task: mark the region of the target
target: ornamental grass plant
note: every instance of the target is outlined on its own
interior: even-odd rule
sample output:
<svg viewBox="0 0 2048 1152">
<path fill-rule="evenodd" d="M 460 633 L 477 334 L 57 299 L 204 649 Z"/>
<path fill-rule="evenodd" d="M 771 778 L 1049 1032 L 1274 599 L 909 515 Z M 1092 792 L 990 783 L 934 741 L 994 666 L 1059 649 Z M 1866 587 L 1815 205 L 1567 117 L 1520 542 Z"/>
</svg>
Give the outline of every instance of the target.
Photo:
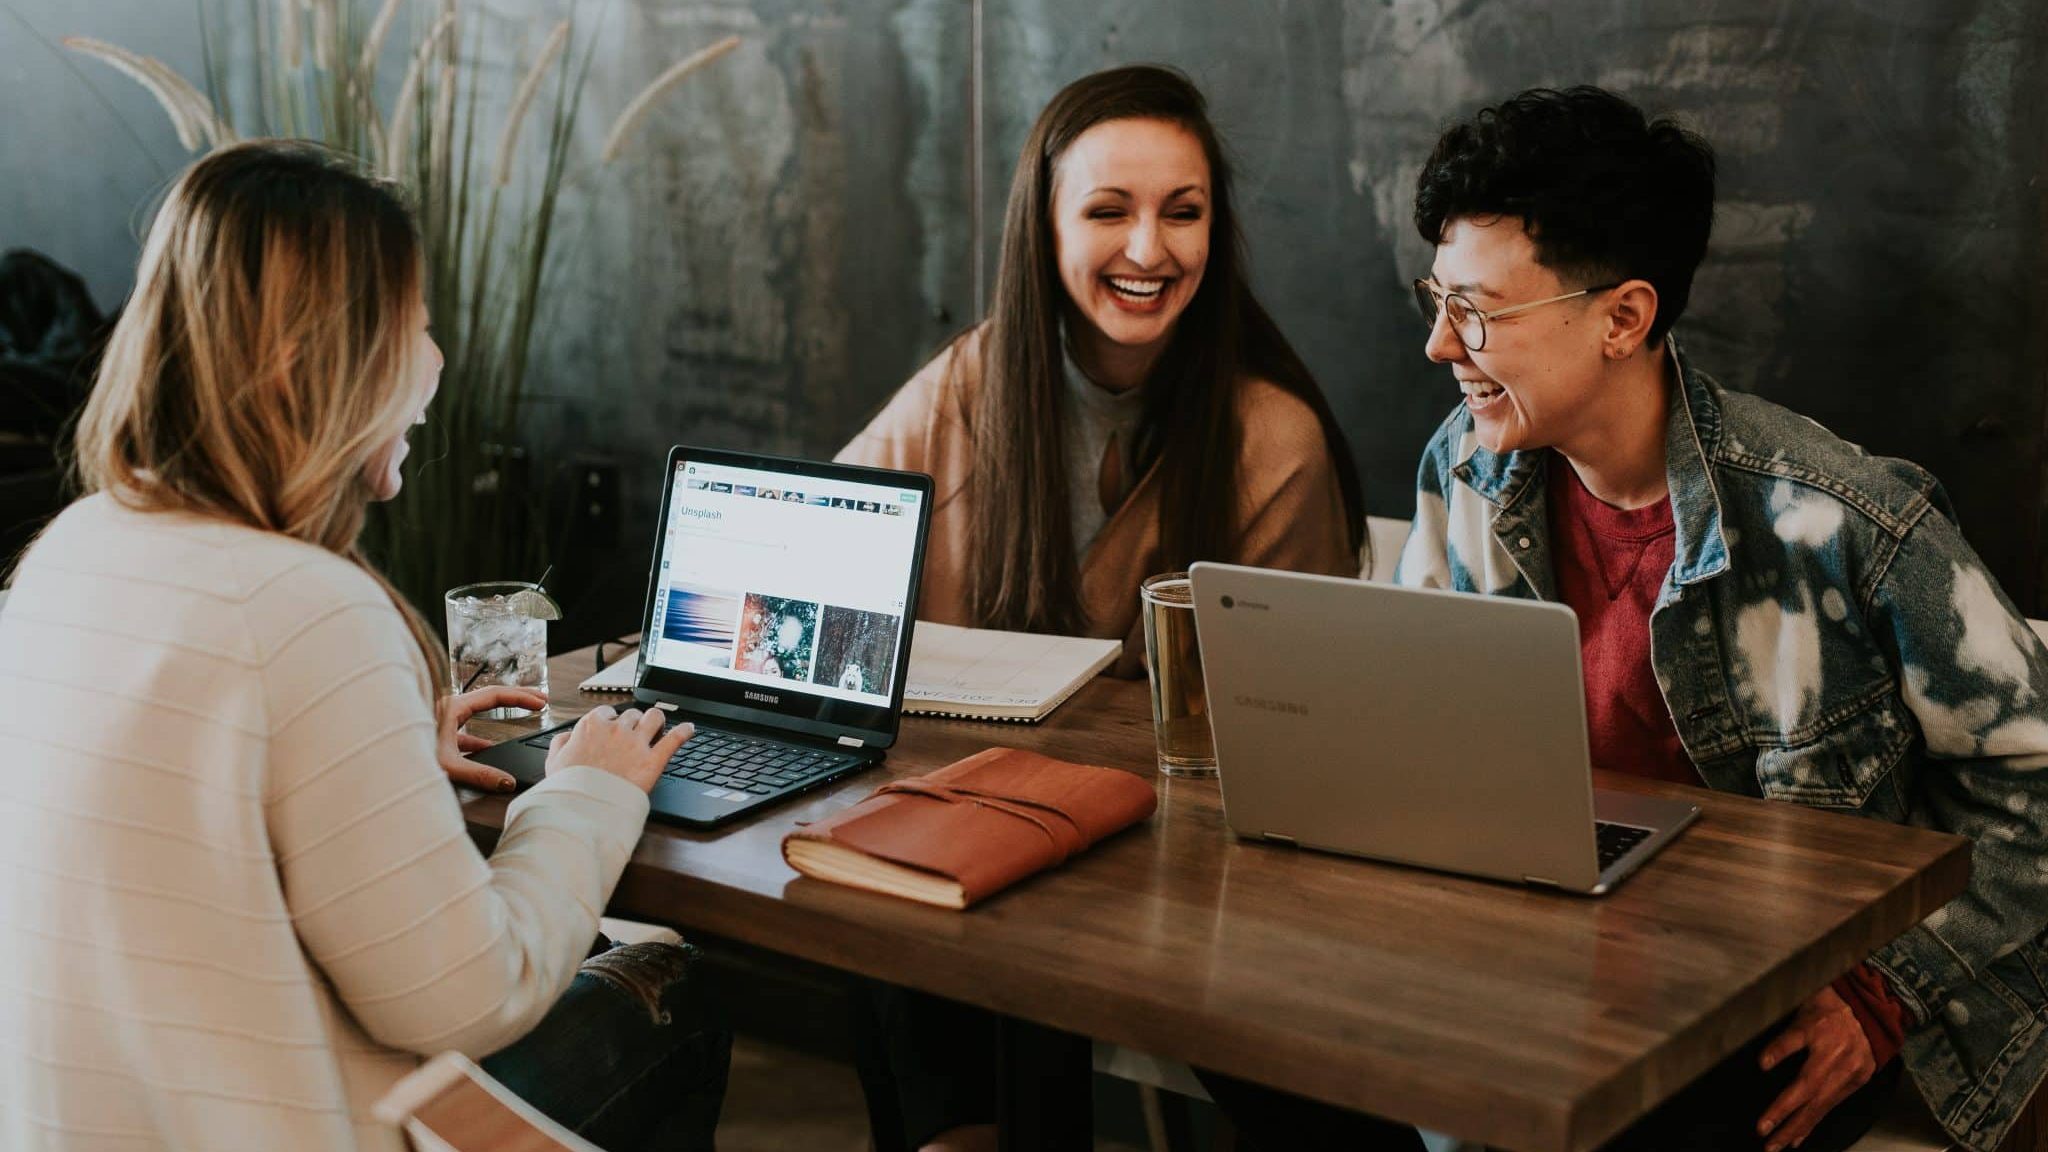
<svg viewBox="0 0 2048 1152">
<path fill-rule="evenodd" d="M 549 335 L 538 323 L 548 289 L 549 257 L 596 38 L 578 33 L 576 14 L 553 24 L 510 69 L 489 55 L 496 18 L 480 6 L 445 0 L 197 0 L 204 77 L 196 84 L 155 58 L 87 37 L 66 37 L 64 46 L 114 69 L 146 89 L 168 117 L 182 147 L 197 154 L 249 136 L 307 138 L 354 155 L 408 191 L 422 232 L 435 337 L 446 357 L 441 386 L 415 443 L 400 496 L 373 509 L 363 543 L 393 581 L 430 619 L 439 621 L 444 590 L 484 579 L 529 579 L 548 562 L 542 491 L 522 447 L 521 422 L 531 366 Z M 657 103 L 693 73 L 737 47 L 739 37 L 728 37 L 672 64 L 623 107 L 604 136 L 593 165 L 613 164 Z M 387 103 L 379 102 L 379 64 L 400 53 L 399 25 L 409 30 L 401 49 L 406 69 Z M 507 72 L 521 76 L 506 95 Z"/>
</svg>

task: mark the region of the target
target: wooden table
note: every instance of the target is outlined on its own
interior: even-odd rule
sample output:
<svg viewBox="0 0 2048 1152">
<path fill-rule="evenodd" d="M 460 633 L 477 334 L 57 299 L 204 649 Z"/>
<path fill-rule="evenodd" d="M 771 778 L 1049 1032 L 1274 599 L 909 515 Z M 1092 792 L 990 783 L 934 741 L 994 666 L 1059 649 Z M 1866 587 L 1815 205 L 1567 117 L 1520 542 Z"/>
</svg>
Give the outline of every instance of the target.
<svg viewBox="0 0 2048 1152">
<path fill-rule="evenodd" d="M 852 804 L 886 780 L 925 772 L 996 743 L 1155 776 L 1144 685 L 1099 679 L 1037 727 L 910 718 L 884 766 L 712 834 L 651 823 L 613 899 L 615 913 L 715 934 L 1489 1144 L 1531 1152 L 1590 1150 L 1966 886 L 1969 843 L 1958 837 L 1711 792 L 1603 775 L 1602 787 L 1684 794 L 1703 808 L 1702 820 L 1610 897 L 1591 900 L 1236 840 L 1225 827 L 1215 783 L 1159 778 L 1159 813 L 1068 865 L 960 914 L 797 877 L 779 855 L 784 832 Z M 555 722 L 614 699 L 577 692 L 593 657 L 587 649 L 551 661 Z M 465 805 L 473 830 L 488 843 L 502 823 L 505 799 L 475 795 Z M 537 727 L 530 722 L 472 726 L 497 738 Z"/>
</svg>

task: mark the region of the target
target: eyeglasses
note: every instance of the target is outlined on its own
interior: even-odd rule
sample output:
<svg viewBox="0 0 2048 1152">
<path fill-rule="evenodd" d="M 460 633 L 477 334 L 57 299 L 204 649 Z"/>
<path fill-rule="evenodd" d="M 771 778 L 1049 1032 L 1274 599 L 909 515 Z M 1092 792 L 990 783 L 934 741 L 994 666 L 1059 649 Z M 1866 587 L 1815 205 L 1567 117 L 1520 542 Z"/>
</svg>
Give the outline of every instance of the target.
<svg viewBox="0 0 2048 1152">
<path fill-rule="evenodd" d="M 1482 351 L 1486 341 L 1486 323 L 1548 305 L 1620 287 L 1621 282 L 1598 285 L 1568 293 L 1491 311 L 1481 311 L 1464 295 L 1446 291 L 1429 280 L 1418 279 L 1413 282 L 1416 299 L 1423 317 L 1433 330 L 1440 309 L 1448 314 L 1452 329 L 1468 351 Z"/>
</svg>

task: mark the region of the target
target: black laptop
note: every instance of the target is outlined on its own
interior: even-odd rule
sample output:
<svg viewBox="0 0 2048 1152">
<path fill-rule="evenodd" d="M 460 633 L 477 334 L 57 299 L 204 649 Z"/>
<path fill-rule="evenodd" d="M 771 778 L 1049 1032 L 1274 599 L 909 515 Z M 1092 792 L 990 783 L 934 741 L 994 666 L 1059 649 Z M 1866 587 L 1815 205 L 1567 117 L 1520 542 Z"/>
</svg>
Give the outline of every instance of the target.
<svg viewBox="0 0 2048 1152">
<path fill-rule="evenodd" d="M 654 817 L 709 828 L 879 762 L 897 737 L 931 503 L 931 479 L 922 474 L 678 446 L 669 453 L 636 675 L 635 701 L 698 726 L 650 795 Z M 526 786 L 542 779 L 548 744 L 564 725 L 484 750 L 474 758 L 508 772 Z"/>
</svg>

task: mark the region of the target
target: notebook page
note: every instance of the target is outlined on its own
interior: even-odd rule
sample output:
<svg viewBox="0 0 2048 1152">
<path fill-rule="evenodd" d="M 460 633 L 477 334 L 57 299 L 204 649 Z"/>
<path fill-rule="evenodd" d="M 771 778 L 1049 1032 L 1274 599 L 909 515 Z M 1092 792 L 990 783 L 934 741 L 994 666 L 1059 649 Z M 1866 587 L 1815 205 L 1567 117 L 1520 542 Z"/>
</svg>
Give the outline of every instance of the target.
<svg viewBox="0 0 2048 1152">
<path fill-rule="evenodd" d="M 631 692 L 636 686 L 637 662 L 634 651 L 628 648 L 602 670 L 579 683 L 579 690 L 589 692 Z"/>
<path fill-rule="evenodd" d="M 1122 651 L 1120 641 L 1007 632 L 919 622 L 914 633 L 911 665 L 906 691 L 906 704 L 934 704 L 964 707 L 1039 708 L 1063 698 L 1080 683 L 1098 673 Z"/>
</svg>

